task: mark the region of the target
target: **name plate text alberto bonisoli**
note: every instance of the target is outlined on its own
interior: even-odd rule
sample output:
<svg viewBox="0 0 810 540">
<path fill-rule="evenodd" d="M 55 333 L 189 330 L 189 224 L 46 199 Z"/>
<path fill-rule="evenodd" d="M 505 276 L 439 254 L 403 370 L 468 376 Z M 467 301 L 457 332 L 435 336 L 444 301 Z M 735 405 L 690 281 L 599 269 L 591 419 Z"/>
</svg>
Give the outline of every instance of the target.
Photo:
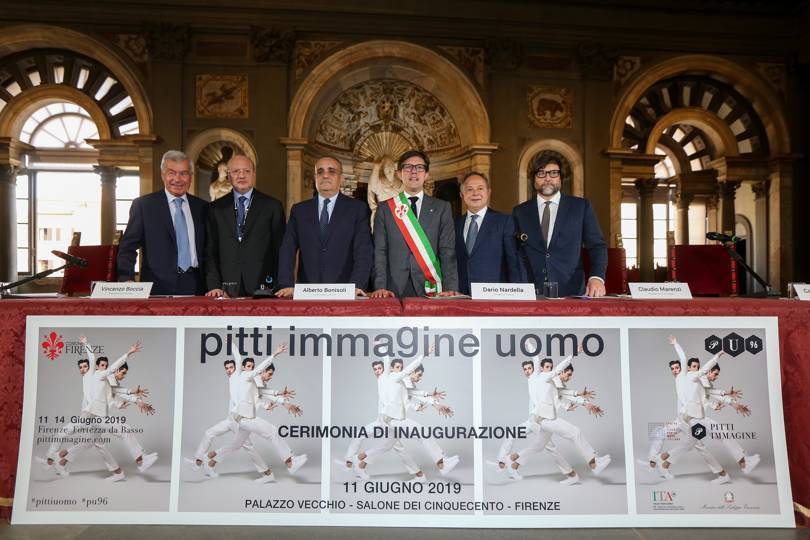
<svg viewBox="0 0 810 540">
<path fill-rule="evenodd" d="M 533 283 L 471 283 L 471 298 L 477 300 L 536 300 L 536 295 Z"/>
<path fill-rule="evenodd" d="M 144 299 L 149 298 L 150 293 L 153 283 L 151 282 L 94 282 L 90 298 L 105 298 Z"/>
<path fill-rule="evenodd" d="M 630 292 L 633 299 L 692 299 L 692 295 L 687 283 L 672 282 L 666 283 L 629 283 Z"/>
<path fill-rule="evenodd" d="M 355 299 L 355 286 L 352 282 L 342 284 L 296 284 L 293 295 L 293 300 L 351 300 Z"/>
</svg>

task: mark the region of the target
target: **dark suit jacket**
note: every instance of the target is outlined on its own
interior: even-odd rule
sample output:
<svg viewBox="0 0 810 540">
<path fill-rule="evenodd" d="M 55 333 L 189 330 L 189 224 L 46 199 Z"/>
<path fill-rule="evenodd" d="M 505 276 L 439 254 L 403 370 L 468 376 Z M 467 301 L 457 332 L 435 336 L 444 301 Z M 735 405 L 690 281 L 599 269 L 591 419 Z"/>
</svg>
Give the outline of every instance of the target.
<svg viewBox="0 0 810 540">
<path fill-rule="evenodd" d="M 206 282 L 207 290 L 220 289 L 223 282 L 240 282 L 240 292 L 250 294 L 266 281 L 267 275 L 272 278 L 271 289 L 277 285 L 278 256 L 285 225 L 284 211 L 281 202 L 276 198 L 263 194 L 254 188 L 252 199 L 247 213 L 242 241 L 239 243 L 236 233 L 236 213 L 234 201 L 235 191 L 211 203 L 209 207 L 206 248 Z"/>
<path fill-rule="evenodd" d="M 197 290 L 193 291 L 178 290 L 177 255 L 176 235 L 165 189 L 137 198 L 132 202 L 127 227 L 120 243 L 117 261 L 118 279 L 124 281 L 134 279 L 134 268 L 137 249 L 142 248 L 141 272 L 140 280 L 153 282 L 152 294 L 203 294 L 202 270 L 198 274 Z M 195 245 L 199 266 L 203 267 L 206 226 L 207 203 L 203 200 L 187 193 L 188 202 L 194 226 Z"/>
<path fill-rule="evenodd" d="M 585 290 L 585 279 L 581 257 L 581 251 L 583 244 L 588 251 L 591 264 L 591 275 L 604 279 L 607 265 L 607 248 L 591 205 L 587 199 L 562 194 L 550 244 L 547 248 L 543 241 L 536 197 L 515 207 L 513 211 L 516 234 L 525 234 L 528 238 L 518 244 L 522 262 L 529 262 L 528 276 L 534 280 L 535 286 L 541 289 L 544 281 L 558 282 L 560 296 L 581 295 Z"/>
<path fill-rule="evenodd" d="M 367 203 L 339 194 L 334 203 L 325 241 L 321 242 L 317 197 L 295 204 L 292 208 L 280 250 L 278 288 L 292 287 L 296 281 L 300 283 L 354 283 L 356 287 L 364 290 L 368 287 L 372 264 L 373 251 L 370 228 L 370 211 Z M 293 278 L 296 253 L 300 253 L 297 280 Z"/>
<path fill-rule="evenodd" d="M 396 223 L 387 201 L 378 206 L 375 216 L 374 239 L 375 289 L 386 289 L 391 291 L 400 298 L 406 289 L 406 284 L 410 280 L 417 295 L 424 295 L 424 275 L 406 243 Z M 445 201 L 424 195 L 419 221 L 439 261 L 443 278 L 443 290 L 458 290 L 458 282 L 455 249 L 455 236 L 450 205 Z"/>
<path fill-rule="evenodd" d="M 482 221 L 479 225 L 479 232 L 472 252 L 468 256 L 463 233 L 467 215 L 455 217 L 456 253 L 457 258 L 460 292 L 470 295 L 470 283 L 476 282 L 495 283 L 518 282 L 524 281 L 521 274 L 514 229 L 514 219 L 510 216 L 488 208 Z"/>
</svg>

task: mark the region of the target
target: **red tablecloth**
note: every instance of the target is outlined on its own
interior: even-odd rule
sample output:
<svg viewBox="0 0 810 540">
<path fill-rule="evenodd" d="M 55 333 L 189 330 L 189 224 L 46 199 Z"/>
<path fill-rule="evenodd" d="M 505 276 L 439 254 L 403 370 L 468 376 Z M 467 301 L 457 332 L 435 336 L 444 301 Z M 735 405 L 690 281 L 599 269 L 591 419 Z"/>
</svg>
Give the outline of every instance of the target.
<svg viewBox="0 0 810 540">
<path fill-rule="evenodd" d="M 778 316 L 779 328 L 782 392 L 787 445 L 793 500 L 804 508 L 797 510 L 797 521 L 810 527 L 810 515 L 807 511 L 810 506 L 810 437 L 807 432 L 810 425 L 810 403 L 803 391 L 810 386 L 810 303 L 777 299 L 701 298 L 685 301 L 665 300 L 659 301 L 606 298 L 598 299 L 566 299 L 531 302 L 454 300 L 403 299 L 403 316 L 410 316 L 690 316 Z"/>
<path fill-rule="evenodd" d="M 803 389 L 810 384 L 810 303 L 781 300 L 717 299 L 697 299 L 689 301 L 635 301 L 623 299 L 577 300 L 555 300 L 532 302 L 490 302 L 486 301 L 407 299 L 401 303 L 397 300 L 373 300 L 349 302 L 309 302 L 282 300 L 238 300 L 220 301 L 204 298 L 152 299 L 148 301 L 126 301 L 74 299 L 38 300 L 0 300 L 0 392 L 0 498 L 12 498 L 16 471 L 23 395 L 22 381 L 19 377 L 24 365 L 25 316 L 30 315 L 139 315 L 162 316 L 359 316 L 363 317 L 406 316 L 750 316 L 776 316 L 779 320 L 780 350 L 784 411 L 793 500 L 805 507 L 810 507 L 810 438 L 806 435 L 810 413 L 810 400 L 805 399 Z M 799 521 L 810 526 L 810 517 L 801 515 Z M 0 516 L 9 514 L 9 508 L 0 508 Z"/>
</svg>

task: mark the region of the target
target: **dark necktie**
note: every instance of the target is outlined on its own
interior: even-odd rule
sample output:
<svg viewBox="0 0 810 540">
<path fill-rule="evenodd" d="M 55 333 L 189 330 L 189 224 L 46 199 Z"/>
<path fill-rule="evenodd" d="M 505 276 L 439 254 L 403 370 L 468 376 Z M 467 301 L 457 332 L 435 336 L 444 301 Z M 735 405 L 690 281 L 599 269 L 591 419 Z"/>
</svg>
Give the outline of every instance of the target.
<svg viewBox="0 0 810 540">
<path fill-rule="evenodd" d="M 541 227 L 545 245 L 548 246 L 549 238 L 550 216 L 550 207 L 551 201 L 546 201 L 541 220 Z"/>
<path fill-rule="evenodd" d="M 178 254 L 177 265 L 180 270 L 185 271 L 190 267 L 192 262 L 189 243 L 188 229 L 186 220 L 183 210 L 184 199 L 177 198 L 173 200 L 176 207 L 175 216 L 175 229 L 177 249 Z"/>
<path fill-rule="evenodd" d="M 328 229 L 329 220 L 328 207 L 331 199 L 324 199 L 324 200 L 319 222 L 320 224 L 320 233 L 322 242 L 326 237 Z"/>
<path fill-rule="evenodd" d="M 246 204 L 247 198 L 243 195 L 238 196 L 237 218 L 237 222 L 236 227 L 237 238 L 241 241 L 244 232 L 244 228 L 246 215 Z"/>
<path fill-rule="evenodd" d="M 416 196 L 412 196 L 407 198 L 410 200 L 410 206 L 412 211 L 415 218 L 418 219 L 417 202 L 419 198 Z"/>
<path fill-rule="evenodd" d="M 472 254 L 471 253 L 474 247 L 479 230 L 478 226 L 476 221 L 479 216 L 475 214 L 471 214 L 470 217 L 470 226 L 469 224 L 466 240 L 466 249 L 468 254 Z"/>
</svg>

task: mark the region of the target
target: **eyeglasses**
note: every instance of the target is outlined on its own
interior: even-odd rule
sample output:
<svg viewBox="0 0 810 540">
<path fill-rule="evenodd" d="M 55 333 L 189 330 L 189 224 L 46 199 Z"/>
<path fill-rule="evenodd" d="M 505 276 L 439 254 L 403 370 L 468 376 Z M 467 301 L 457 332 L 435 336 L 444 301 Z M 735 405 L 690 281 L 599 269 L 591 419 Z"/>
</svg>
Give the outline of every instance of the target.
<svg viewBox="0 0 810 540">
<path fill-rule="evenodd" d="M 231 169 L 227 172 L 232 176 L 237 177 L 241 175 L 243 176 L 247 176 L 253 172 L 252 169 Z"/>
<path fill-rule="evenodd" d="M 422 173 L 427 171 L 427 166 L 423 164 L 404 164 L 401 168 L 402 171 L 408 173 L 413 172 Z"/>
<path fill-rule="evenodd" d="M 186 179 L 191 176 L 191 172 L 186 170 L 179 172 L 171 169 L 167 169 L 164 173 L 167 177 L 172 178 L 180 177 Z"/>
<path fill-rule="evenodd" d="M 538 170 L 535 176 L 538 178 L 544 178 L 547 176 L 551 178 L 558 178 L 560 175 L 561 171 L 559 170 L 550 170 L 546 171 L 541 169 L 542 170 Z"/>
</svg>

